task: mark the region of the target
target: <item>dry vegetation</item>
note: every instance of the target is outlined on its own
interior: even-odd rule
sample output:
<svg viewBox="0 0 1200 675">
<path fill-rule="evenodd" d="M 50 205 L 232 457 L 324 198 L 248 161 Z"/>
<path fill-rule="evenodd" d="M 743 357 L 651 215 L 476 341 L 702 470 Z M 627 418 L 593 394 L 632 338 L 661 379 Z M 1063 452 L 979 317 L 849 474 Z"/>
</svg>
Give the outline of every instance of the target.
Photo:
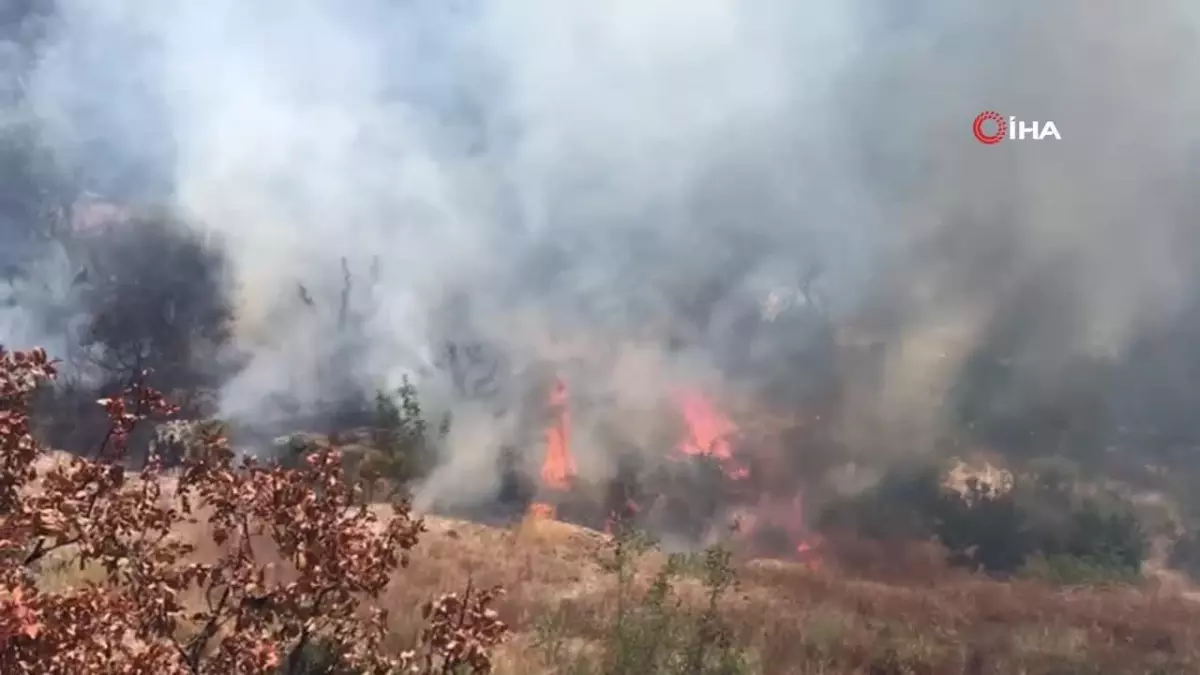
<svg viewBox="0 0 1200 675">
<path fill-rule="evenodd" d="M 855 578 L 831 568 L 818 571 L 780 561 L 738 561 L 736 585 L 721 601 L 721 612 L 739 645 L 746 647 L 746 672 L 847 674 L 1176 673 L 1200 673 L 1200 604 L 1151 588 L 1067 588 L 1028 581 L 999 582 L 948 569 L 925 555 L 915 555 L 887 582 Z M 578 650 L 590 639 L 594 648 L 612 637 L 603 628 L 612 621 L 619 588 L 617 576 L 598 565 L 612 543 L 601 534 L 553 521 L 532 521 L 509 531 L 470 523 L 430 519 L 430 531 L 415 552 L 403 585 L 391 591 L 386 603 L 398 612 L 418 604 L 441 588 L 460 586 L 468 578 L 505 585 L 509 592 L 500 610 L 515 634 L 496 654 L 497 672 L 509 675 L 573 671 L 546 644 L 545 618 L 559 616 L 552 638 Z M 702 583 L 682 573 L 675 585 L 682 597 L 702 605 Z M 645 587 L 664 558 L 652 553 L 641 558 L 639 584 Z M 396 623 L 397 639 L 407 639 L 416 626 Z"/>
<path fill-rule="evenodd" d="M 383 510 L 364 503 L 360 490 L 344 480 L 339 452 L 326 448 L 311 453 L 299 467 L 263 466 L 248 458 L 237 461 L 225 437 L 214 430 L 207 433 L 171 476 L 153 451 L 134 471 L 128 451 L 129 435 L 150 416 L 169 416 L 176 411 L 157 392 L 135 383 L 118 397 L 99 400 L 109 416 L 110 429 L 92 457 L 70 457 L 50 462 L 30 432 L 30 396 L 57 371 L 44 351 L 0 353 L 0 671 L 7 673 L 287 673 L 341 672 L 484 673 L 492 669 L 488 649 L 504 639 L 507 629 L 490 606 L 501 591 L 468 585 L 463 595 L 445 594 L 422 605 L 423 627 L 414 640 L 400 649 L 384 649 L 390 623 L 387 610 L 378 602 L 425 528 L 403 501 Z M 86 577 L 64 578 L 65 565 L 76 566 Z"/>
<path fill-rule="evenodd" d="M 717 549 L 698 556 L 666 556 L 628 532 L 612 537 L 556 521 L 531 520 L 509 529 L 438 518 L 414 519 L 404 504 L 359 508 L 333 453 L 318 453 L 301 469 L 235 467 L 219 438 L 211 438 L 204 453 L 169 473 L 151 464 L 139 472 L 115 472 L 113 456 L 97 461 L 48 455 L 33 442 L 21 413 L 21 392 L 52 366 L 37 354 L 0 356 L 4 463 L 0 621 L 0 663 L 5 673 L 158 672 L 264 673 L 445 672 L 650 674 L 655 673 L 973 674 L 1200 673 L 1200 605 L 1154 585 L 1072 588 L 1030 581 L 1001 582 L 949 568 L 933 546 L 882 546 L 838 541 L 821 571 L 783 562 L 735 560 Z M 108 401 L 118 447 L 121 435 L 162 401 L 135 389 L 130 405 Z M 105 509 L 106 519 L 54 520 L 86 502 Z M 181 495 L 193 495 L 196 518 L 170 509 Z M 444 590 L 468 588 L 469 602 Z M 488 611 L 494 596 L 501 623 Z"/>
<path fill-rule="evenodd" d="M 739 562 L 737 588 L 722 601 L 724 614 L 749 652 L 750 672 L 850 674 L 959 673 L 1200 673 L 1200 604 L 1149 589 L 1062 588 L 1033 582 L 997 582 L 939 567 L 919 556 L 908 570 L 889 570 L 896 576 L 888 582 L 852 578 L 833 570 L 813 571 L 799 565 L 770 561 Z M 459 521 L 427 517 L 428 531 L 413 551 L 411 563 L 380 601 L 392 613 L 388 643 L 398 649 L 412 642 L 423 625 L 417 608 L 446 588 L 461 588 L 469 579 L 480 585 L 502 584 L 508 591 L 498 608 L 514 635 L 493 654 L 497 675 L 562 672 L 546 649 L 539 647 L 539 619 L 559 611 L 574 622 L 557 635 L 575 648 L 611 615 L 617 591 L 617 579 L 599 566 L 610 540 L 599 533 L 552 521 L 531 521 L 510 530 Z M 648 580 L 663 557 L 651 554 L 640 564 L 641 580 Z M 679 584 L 681 593 L 693 596 L 699 583 L 684 578 Z"/>
</svg>

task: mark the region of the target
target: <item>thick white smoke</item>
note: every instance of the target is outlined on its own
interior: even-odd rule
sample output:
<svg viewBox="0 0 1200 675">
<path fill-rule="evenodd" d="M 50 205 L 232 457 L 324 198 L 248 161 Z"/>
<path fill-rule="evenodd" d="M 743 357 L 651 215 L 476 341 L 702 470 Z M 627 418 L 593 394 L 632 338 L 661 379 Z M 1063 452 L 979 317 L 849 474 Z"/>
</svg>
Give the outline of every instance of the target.
<svg viewBox="0 0 1200 675">
<path fill-rule="evenodd" d="M 438 310 L 452 297 L 466 297 L 468 317 L 454 325 L 499 346 L 519 369 L 552 358 L 634 409 L 652 408 L 655 391 L 680 378 L 720 379 L 711 355 L 744 339 L 718 319 L 821 266 L 821 292 L 841 318 L 892 311 L 886 337 L 895 345 L 881 399 L 898 418 L 938 416 L 919 394 L 944 385 L 999 312 L 1049 268 L 1066 294 L 1073 320 L 1038 357 L 1091 349 L 1120 349 L 1146 322 L 1168 319 L 1192 288 L 1197 253 L 1190 182 L 1197 101 L 1189 86 L 1200 71 L 1196 9 L 1179 0 L 1142 7 L 1117 0 L 995 3 L 772 0 L 619 0 L 593 4 L 543 0 L 410 2 L 287 0 L 63 0 L 51 45 L 29 86 L 59 150 L 119 183 L 167 176 L 177 208 L 227 240 L 240 281 L 239 342 L 254 358 L 222 395 L 226 414 L 254 419 L 277 391 L 315 402 L 338 335 L 345 259 L 362 321 L 349 368 L 390 385 L 437 357 Z M 973 116 L 987 108 L 1025 120 L 1055 120 L 1064 139 L 982 146 L 969 133 Z M 450 468 L 434 482 L 468 493 L 499 440 L 470 422 L 462 426 Z M 663 346 L 665 334 L 685 335 L 690 347 L 672 352 Z M 1034 314 L 1059 322 L 1061 310 Z"/>
</svg>

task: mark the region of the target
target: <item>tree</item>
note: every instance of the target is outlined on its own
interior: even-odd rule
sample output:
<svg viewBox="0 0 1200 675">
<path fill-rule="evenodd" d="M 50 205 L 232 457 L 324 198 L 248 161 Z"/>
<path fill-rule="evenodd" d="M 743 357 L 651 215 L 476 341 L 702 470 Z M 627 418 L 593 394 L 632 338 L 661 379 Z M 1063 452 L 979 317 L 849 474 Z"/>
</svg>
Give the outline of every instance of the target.
<svg viewBox="0 0 1200 675">
<path fill-rule="evenodd" d="M 89 246 L 85 262 L 88 280 L 82 294 L 83 305 L 91 318 L 83 342 L 97 351 L 97 364 L 116 382 L 127 383 L 149 369 L 150 384 L 167 391 L 188 391 L 215 386 L 225 372 L 216 367 L 230 338 L 234 311 L 230 297 L 231 281 L 222 249 L 199 232 L 169 217 L 149 214 L 100 234 Z"/>
<path fill-rule="evenodd" d="M 147 418 L 176 412 L 157 392 L 137 382 L 119 396 L 101 400 L 112 424 L 95 460 L 71 457 L 40 471 L 48 458 L 30 433 L 29 398 L 39 384 L 55 376 L 56 368 L 43 351 L 0 353 L 0 671 L 55 674 L 136 672 L 297 674 L 307 670 L 316 647 L 339 668 L 371 673 L 488 672 L 488 649 L 504 638 L 506 628 L 489 606 L 500 589 L 446 595 L 426 608 L 428 625 L 415 649 L 399 652 L 384 649 L 387 615 L 375 603 L 397 569 L 405 566 L 424 526 L 401 501 L 384 513 L 361 504 L 355 487 L 344 481 L 339 454 L 328 447 L 312 453 L 301 468 L 289 469 L 237 459 L 220 431 L 212 429 L 173 477 L 152 454 L 137 472 L 130 469 L 126 452 L 130 432 Z M 38 568 L 53 554 L 103 571 L 102 583 L 53 592 L 38 589 Z M 219 552 L 214 563 L 190 562 L 195 544 L 180 537 L 181 526 L 202 526 Z M 185 602 L 191 593 L 201 601 Z"/>
<path fill-rule="evenodd" d="M 383 390 L 377 393 L 375 402 L 376 406 L 371 451 L 364 454 L 357 467 L 361 476 L 371 481 L 379 479 L 402 486 L 430 470 L 435 459 L 436 447 L 430 435 L 415 387 L 406 376 L 397 392 L 399 404 Z M 443 437 L 449 432 L 449 418 L 445 418 L 438 434 Z"/>
</svg>

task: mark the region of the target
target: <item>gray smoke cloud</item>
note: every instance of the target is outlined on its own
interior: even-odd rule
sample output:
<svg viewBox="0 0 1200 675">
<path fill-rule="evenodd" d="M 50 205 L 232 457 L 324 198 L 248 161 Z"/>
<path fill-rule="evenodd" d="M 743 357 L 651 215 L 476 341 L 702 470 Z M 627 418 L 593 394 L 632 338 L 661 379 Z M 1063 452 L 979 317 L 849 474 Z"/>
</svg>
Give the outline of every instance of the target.
<svg viewBox="0 0 1200 675">
<path fill-rule="evenodd" d="M 281 391 L 316 406 L 328 368 L 347 368 L 358 382 L 395 386 L 404 374 L 417 376 L 437 407 L 458 409 L 448 461 L 426 489 L 426 499 L 475 498 L 495 488 L 491 457 L 520 432 L 513 416 L 459 401 L 447 383 L 429 374 L 445 338 L 479 339 L 503 354 L 514 373 L 532 375 L 547 360 L 624 416 L 629 436 L 650 444 L 654 408 L 671 387 L 688 382 L 732 390 L 722 359 L 749 341 L 738 314 L 777 291 L 798 288 L 818 265 L 819 294 L 835 318 L 888 342 L 884 377 L 860 405 L 918 445 L 944 422 L 935 401 L 971 353 L 1019 301 L 1030 336 L 1020 366 L 1033 377 L 1075 354 L 1119 352 L 1149 326 L 1170 321 L 1193 297 L 1198 247 L 1190 182 L 1199 103 L 1189 86 L 1199 72 L 1198 10 L 1180 0 L 1143 7 L 1114 0 L 1023 1 L 976 6 L 948 0 L 831 3 L 808 0 L 623 0 L 594 4 L 542 0 L 409 2 L 63 0 L 49 45 L 29 81 L 32 101 L 58 154 L 87 167 L 115 192 L 164 199 L 226 241 L 239 281 L 238 344 L 253 358 L 222 393 L 222 411 L 233 418 L 261 419 Z M 991 148 L 973 140 L 970 122 L 986 108 L 1024 120 L 1055 121 L 1063 140 L 1007 141 Z M 583 416 L 576 430 L 581 470 L 610 471 L 601 433 Z M 342 260 L 351 272 L 357 330 L 347 340 L 337 310 L 344 287 Z M 525 390 L 509 381 L 500 397 L 515 402 Z M 759 361 L 798 346 L 774 344 Z"/>
</svg>

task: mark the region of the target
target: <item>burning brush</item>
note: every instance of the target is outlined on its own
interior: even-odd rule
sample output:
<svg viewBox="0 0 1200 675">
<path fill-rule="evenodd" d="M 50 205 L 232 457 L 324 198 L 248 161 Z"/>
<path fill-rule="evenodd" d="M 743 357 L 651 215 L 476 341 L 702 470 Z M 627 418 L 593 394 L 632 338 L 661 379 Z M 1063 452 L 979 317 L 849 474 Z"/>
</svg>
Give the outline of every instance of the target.
<svg viewBox="0 0 1200 675">
<path fill-rule="evenodd" d="M 530 505 L 529 515 L 535 518 L 555 518 L 557 509 L 555 503 L 570 491 L 577 469 L 570 448 L 570 418 L 568 390 L 565 382 L 561 377 L 556 379 L 548 401 L 551 419 L 545 430 L 546 450 L 540 473 L 540 487 L 538 500 Z"/>
<path fill-rule="evenodd" d="M 602 498 L 607 517 L 603 529 L 611 532 L 617 522 L 641 522 L 655 529 L 654 522 L 672 532 L 689 532 L 703 540 L 705 531 L 732 511 L 739 513 L 733 532 L 736 539 L 761 554 L 797 559 L 811 565 L 817 561 L 817 546 L 804 527 L 802 501 L 795 492 L 785 499 L 773 499 L 764 495 L 751 469 L 733 449 L 739 427 L 702 392 L 689 389 L 677 391 L 672 400 L 685 426 L 681 437 L 658 474 L 643 467 L 620 471 Z M 560 508 L 588 500 L 586 485 L 580 484 L 571 447 L 571 423 L 569 389 L 562 377 L 556 379 L 547 399 L 548 419 L 544 432 L 546 447 L 539 474 L 535 500 L 528 506 L 527 517 L 534 519 L 560 519 Z M 705 466 L 714 468 L 709 472 L 695 470 Z"/>
<path fill-rule="evenodd" d="M 690 390 L 683 390 L 676 394 L 676 400 L 686 425 L 686 435 L 677 448 L 684 456 L 707 456 L 717 461 L 731 481 L 741 481 L 749 477 L 749 470 L 737 461 L 732 450 L 732 435 L 737 432 L 737 427 L 730 419 L 719 412 L 707 397 L 698 392 Z"/>
</svg>

